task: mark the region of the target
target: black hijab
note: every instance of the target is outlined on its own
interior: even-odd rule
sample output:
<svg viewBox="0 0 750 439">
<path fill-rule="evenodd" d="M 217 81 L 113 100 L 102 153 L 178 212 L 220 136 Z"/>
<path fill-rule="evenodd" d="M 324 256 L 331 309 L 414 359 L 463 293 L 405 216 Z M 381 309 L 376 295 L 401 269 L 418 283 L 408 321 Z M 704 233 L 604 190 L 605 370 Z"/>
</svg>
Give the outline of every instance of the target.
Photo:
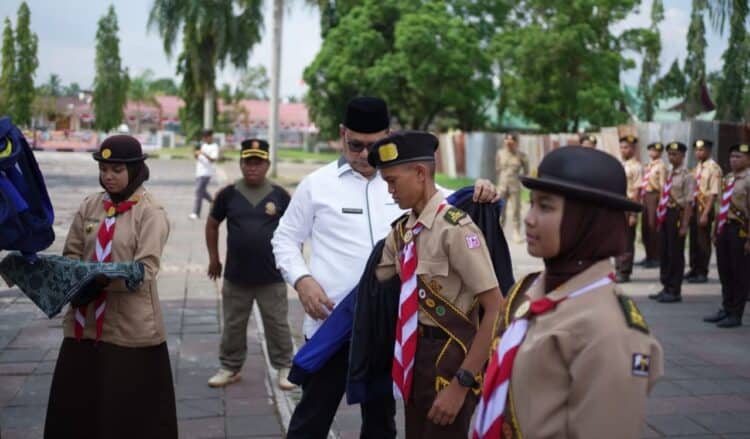
<svg viewBox="0 0 750 439">
<path fill-rule="evenodd" d="M 133 194 L 144 182 L 148 180 L 150 175 L 148 167 L 143 160 L 138 162 L 126 163 L 128 176 L 128 183 L 125 189 L 118 193 L 113 193 L 107 192 L 111 200 L 116 204 L 117 204 L 130 198 Z M 99 181 L 101 186 L 107 191 L 100 177 Z"/>
</svg>

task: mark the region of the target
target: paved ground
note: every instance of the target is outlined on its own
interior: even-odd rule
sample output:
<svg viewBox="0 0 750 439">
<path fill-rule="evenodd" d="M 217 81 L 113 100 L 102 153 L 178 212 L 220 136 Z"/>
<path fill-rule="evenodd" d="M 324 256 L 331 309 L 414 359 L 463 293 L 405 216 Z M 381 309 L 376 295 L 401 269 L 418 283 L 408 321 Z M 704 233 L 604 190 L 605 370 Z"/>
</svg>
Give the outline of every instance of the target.
<svg viewBox="0 0 750 439">
<path fill-rule="evenodd" d="M 249 328 L 249 351 L 242 382 L 225 390 L 216 390 L 206 387 L 206 380 L 218 368 L 219 310 L 217 286 L 204 275 L 207 259 L 203 241 L 202 222 L 190 222 L 187 217 L 192 201 L 192 162 L 155 160 L 150 162 L 152 177 L 149 187 L 169 210 L 172 227 L 169 242 L 165 251 L 159 285 L 169 336 L 168 341 L 176 387 L 180 438 L 282 437 L 284 421 L 300 392 L 289 392 L 286 398 L 277 399 L 268 370 L 255 324 Z M 644 297 L 658 289 L 658 270 L 636 272 L 635 281 L 625 286 L 626 291 L 634 296 L 655 333 L 661 339 L 666 355 L 666 376 L 657 386 L 648 403 L 648 417 L 644 437 L 701 437 L 750 438 L 750 325 L 734 330 L 721 330 L 701 322 L 700 316 L 717 308 L 719 283 L 685 287 L 685 303 L 659 306 Z M 0 430 L 3 438 L 41 438 L 51 377 L 61 337 L 60 318 L 48 320 L 15 289 L 0 289 Z M 56 228 L 58 238 L 49 253 L 59 253 L 72 216 L 84 195 L 98 189 L 95 166 L 88 155 L 68 153 L 39 153 L 38 157 L 50 188 L 57 215 Z M 358 438 L 359 408 L 342 405 L 336 419 L 334 436 Z M 517 275 L 538 269 L 540 263 L 527 256 L 522 246 L 512 247 Z M 302 308 L 290 290 L 290 318 L 296 343 L 301 344 Z M 296 180 L 314 166 L 280 164 L 280 171 L 288 180 Z M 220 177 L 224 180 L 237 176 L 236 165 L 226 165 Z"/>
</svg>

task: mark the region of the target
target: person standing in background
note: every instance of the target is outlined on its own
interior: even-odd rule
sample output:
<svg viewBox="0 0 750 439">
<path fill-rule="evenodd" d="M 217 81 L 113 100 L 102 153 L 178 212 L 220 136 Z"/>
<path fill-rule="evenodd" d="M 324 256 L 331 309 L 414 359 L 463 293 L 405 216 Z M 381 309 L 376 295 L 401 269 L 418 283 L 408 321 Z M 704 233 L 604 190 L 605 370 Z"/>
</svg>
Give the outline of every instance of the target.
<svg viewBox="0 0 750 439">
<path fill-rule="evenodd" d="M 496 159 L 496 169 L 498 176 L 498 191 L 505 204 L 501 218 L 501 225 L 505 228 L 506 220 L 509 216 L 513 229 L 513 241 L 519 243 L 524 241 L 521 232 L 521 188 L 520 177 L 528 174 L 529 170 L 528 160 L 525 154 L 518 150 L 518 133 L 512 132 L 504 135 L 504 147 L 497 152 Z"/>
<path fill-rule="evenodd" d="M 641 224 L 641 233 L 646 255 L 644 259 L 636 264 L 645 268 L 655 268 L 659 267 L 660 249 L 660 240 L 656 214 L 660 196 L 663 187 L 666 182 L 668 171 L 662 157 L 664 145 L 658 141 L 647 145 L 648 152 L 651 160 L 644 169 L 640 192 L 641 200 L 644 207 Z"/>
<path fill-rule="evenodd" d="M 196 179 L 195 202 L 193 211 L 188 218 L 195 220 L 199 218 L 201 213 L 202 203 L 204 199 L 212 204 L 213 199 L 206 189 L 216 170 L 215 162 L 218 160 L 220 151 L 218 145 L 214 142 L 212 130 L 207 130 L 203 133 L 201 147 L 194 152 L 196 159 Z"/>
<path fill-rule="evenodd" d="M 620 150 L 622 163 L 625 170 L 627 182 L 627 197 L 634 202 L 640 202 L 640 190 L 642 179 L 642 168 L 641 164 L 635 157 L 635 148 L 638 141 L 637 137 L 630 135 L 620 138 Z M 631 211 L 625 213 L 627 221 L 626 238 L 626 245 L 625 252 L 616 258 L 616 279 L 617 283 L 625 283 L 629 282 L 633 267 L 635 248 L 635 242 L 637 219 L 637 213 Z"/>
</svg>

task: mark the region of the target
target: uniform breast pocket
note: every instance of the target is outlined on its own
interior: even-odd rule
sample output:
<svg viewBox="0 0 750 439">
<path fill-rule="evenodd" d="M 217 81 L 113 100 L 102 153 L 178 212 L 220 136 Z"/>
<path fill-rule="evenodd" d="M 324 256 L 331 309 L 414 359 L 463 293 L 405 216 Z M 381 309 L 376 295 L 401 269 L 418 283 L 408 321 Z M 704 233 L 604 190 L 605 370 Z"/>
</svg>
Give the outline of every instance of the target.
<svg viewBox="0 0 750 439">
<path fill-rule="evenodd" d="M 447 259 L 439 259 L 435 260 L 419 260 L 417 266 L 416 270 L 416 274 L 425 276 L 429 278 L 440 277 L 447 277 L 449 273 L 449 264 Z"/>
</svg>

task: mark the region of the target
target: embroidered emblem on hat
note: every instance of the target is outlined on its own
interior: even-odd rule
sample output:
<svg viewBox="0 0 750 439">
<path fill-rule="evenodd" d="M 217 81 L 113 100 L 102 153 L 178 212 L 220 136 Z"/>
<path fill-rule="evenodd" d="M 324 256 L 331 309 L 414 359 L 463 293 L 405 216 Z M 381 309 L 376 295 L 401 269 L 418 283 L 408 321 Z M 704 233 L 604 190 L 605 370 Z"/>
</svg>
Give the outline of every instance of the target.
<svg viewBox="0 0 750 439">
<path fill-rule="evenodd" d="M 650 356 L 645 354 L 638 353 L 634 353 L 632 357 L 632 375 L 640 377 L 648 377 L 650 368 Z"/>
<path fill-rule="evenodd" d="M 420 289 L 418 293 L 418 294 L 421 299 L 425 299 L 426 297 L 426 291 L 424 289 Z"/>
<path fill-rule="evenodd" d="M 277 207 L 274 203 L 270 201 L 266 203 L 265 207 L 265 211 L 267 215 L 272 216 L 276 215 L 277 211 Z"/>
<path fill-rule="evenodd" d="M 111 157 L 112 153 L 112 151 L 108 148 L 106 148 L 102 150 L 101 155 L 104 159 L 108 159 Z"/>
<path fill-rule="evenodd" d="M 425 304 L 429 307 L 431 308 L 435 307 L 436 304 L 434 300 L 429 298 L 425 300 Z"/>
<path fill-rule="evenodd" d="M 677 150 L 679 149 L 679 145 L 675 142 L 669 145 L 669 149 L 672 150 Z"/>
<path fill-rule="evenodd" d="M 628 135 L 627 138 L 626 137 L 628 143 L 634 143 L 635 141 L 635 137 L 631 135 Z"/>
<path fill-rule="evenodd" d="M 654 146 L 655 149 L 657 150 L 661 150 L 663 149 L 663 145 L 660 143 L 656 143 Z"/>
<path fill-rule="evenodd" d="M 435 308 L 435 313 L 439 316 L 441 317 L 445 315 L 446 311 L 444 307 L 441 305 L 440 305 Z"/>
<path fill-rule="evenodd" d="M 749 153 L 750 151 L 750 145 L 746 144 L 741 144 L 739 147 L 739 151 L 743 153 Z"/>
<path fill-rule="evenodd" d="M 698 140 L 696 143 L 696 148 L 703 148 L 704 146 L 704 141 L 702 140 Z"/>
<path fill-rule="evenodd" d="M 397 146 L 393 143 L 390 143 L 379 146 L 378 151 L 379 157 L 382 162 L 387 162 L 395 160 L 398 156 L 398 151 Z"/>
<path fill-rule="evenodd" d="M 479 248 L 481 246 L 481 242 L 479 238 L 476 234 L 471 234 L 467 236 L 466 235 L 465 240 L 468 248 L 471 249 Z"/>
<path fill-rule="evenodd" d="M 521 319 L 525 317 L 529 313 L 530 309 L 530 301 L 526 300 L 528 301 L 523 302 L 516 310 L 514 314 L 514 318 L 517 319 Z"/>
</svg>

